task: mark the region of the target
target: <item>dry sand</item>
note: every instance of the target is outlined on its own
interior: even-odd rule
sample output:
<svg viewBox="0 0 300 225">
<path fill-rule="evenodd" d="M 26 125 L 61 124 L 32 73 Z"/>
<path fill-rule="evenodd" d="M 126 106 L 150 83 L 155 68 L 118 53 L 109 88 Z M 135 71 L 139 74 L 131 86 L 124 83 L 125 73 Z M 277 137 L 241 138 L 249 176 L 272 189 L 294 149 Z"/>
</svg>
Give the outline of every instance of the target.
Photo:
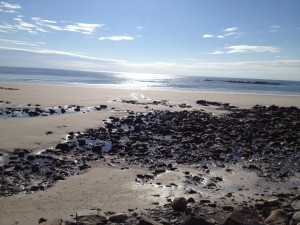
<svg viewBox="0 0 300 225">
<path fill-rule="evenodd" d="M 225 94 L 190 92 L 106 89 L 83 87 L 72 87 L 32 85 L 15 85 L 0 84 L 1 87 L 10 88 L 16 88 L 21 90 L 8 90 L 0 89 L 0 100 L 12 102 L 8 104 L 2 104 L 0 107 L 24 107 L 28 104 L 40 104 L 42 108 L 69 105 L 94 106 L 102 104 L 108 105 L 109 109 L 104 111 L 51 116 L 47 117 L 0 119 L 0 153 L 8 153 L 17 148 L 25 148 L 36 150 L 52 147 L 61 141 L 70 131 L 83 131 L 88 128 L 103 126 L 103 120 L 111 116 L 118 116 L 125 115 L 127 109 L 137 112 L 146 110 L 144 105 L 127 104 L 113 101 L 115 99 L 134 99 L 132 93 L 141 94 L 152 100 L 169 100 L 171 104 L 188 103 L 196 109 L 201 108 L 195 104 L 196 100 L 203 99 L 211 101 L 227 102 L 243 108 L 249 108 L 257 104 L 267 105 L 292 106 L 300 107 L 300 96 L 292 96 L 258 95 L 234 94 Z M 87 173 L 71 177 L 65 181 L 58 182 L 53 188 L 28 195 L 18 195 L 11 197 L 0 198 L 0 224 L 6 225 L 15 224 L 37 224 L 39 218 L 44 217 L 48 219 L 58 217 L 66 219 L 79 210 L 86 209 L 100 209 L 104 212 L 110 210 L 118 212 L 126 212 L 129 208 L 141 210 L 151 207 L 154 201 L 163 202 L 170 191 L 164 192 L 153 185 L 144 186 L 136 184 L 135 180 L 136 174 L 148 172 L 137 168 L 132 168 L 122 171 L 119 165 L 108 166 L 106 162 L 96 164 Z M 187 168 L 183 168 L 165 177 L 158 177 L 162 182 L 168 179 L 181 182 L 183 172 Z M 171 109 L 166 106 L 157 106 L 149 105 L 149 109 Z M 253 187 L 259 182 L 256 177 L 251 180 Z M 152 194 L 161 194 L 161 199 L 156 199 Z M 46 131 L 53 131 L 51 135 L 46 135 Z M 171 110 L 181 110 L 178 106 Z M 211 107 L 205 109 L 215 112 Z M 137 101 L 146 102 L 143 98 Z"/>
</svg>

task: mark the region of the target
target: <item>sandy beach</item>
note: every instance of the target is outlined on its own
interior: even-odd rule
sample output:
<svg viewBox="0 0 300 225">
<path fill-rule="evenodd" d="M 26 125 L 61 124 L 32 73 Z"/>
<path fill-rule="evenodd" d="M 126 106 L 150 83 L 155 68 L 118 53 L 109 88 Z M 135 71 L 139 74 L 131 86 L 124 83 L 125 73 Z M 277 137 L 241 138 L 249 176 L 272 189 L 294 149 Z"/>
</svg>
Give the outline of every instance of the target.
<svg viewBox="0 0 300 225">
<path fill-rule="evenodd" d="M 36 108 L 47 108 L 70 105 L 76 105 L 84 107 L 93 107 L 105 104 L 108 108 L 103 110 L 82 113 L 82 112 L 59 115 L 41 116 L 30 118 L 14 118 L 0 119 L 0 154 L 5 155 L 11 153 L 16 149 L 27 149 L 37 152 L 44 149 L 51 148 L 64 141 L 70 132 L 84 131 L 90 128 L 104 127 L 104 121 L 111 117 L 121 117 L 127 115 L 128 111 L 139 112 L 147 112 L 153 110 L 168 110 L 172 111 L 193 110 L 203 110 L 219 116 L 226 111 L 218 110 L 213 106 L 203 106 L 196 104 L 196 100 L 203 100 L 227 103 L 240 108 L 250 109 L 256 104 L 267 106 L 274 105 L 286 107 L 294 106 L 300 108 L 300 96 L 263 95 L 187 92 L 114 89 L 107 89 L 86 87 L 49 86 L 41 85 L 1 84 L 0 92 L 1 108 Z M 101 213 L 112 211 L 119 213 L 129 213 L 128 209 L 138 213 L 167 203 L 170 192 L 157 187 L 156 183 L 177 183 L 180 187 L 184 187 L 184 172 L 198 173 L 194 167 L 179 166 L 175 172 L 170 172 L 156 177 L 152 183 L 145 185 L 136 184 L 135 179 L 138 174 L 145 174 L 150 172 L 144 168 L 134 167 L 123 169 L 127 165 L 122 159 L 108 156 L 103 160 L 93 162 L 91 168 L 79 175 L 72 176 L 65 180 L 58 181 L 54 186 L 44 191 L 38 191 L 31 194 L 19 194 L 7 197 L 0 197 L 0 224 L 6 225 L 21 224 L 38 224 L 38 220 L 42 217 L 48 219 L 60 218 L 66 220 L 73 218 L 77 212 L 97 210 Z M 245 183 L 250 190 L 255 188 L 258 184 L 262 184 L 269 188 L 291 190 L 296 186 L 300 185 L 299 174 L 288 183 L 275 185 L 266 183 L 252 173 L 246 173 L 237 165 L 232 165 L 236 174 L 235 178 L 223 174 L 224 182 L 222 191 L 218 192 L 221 198 L 224 193 L 229 193 L 232 188 L 229 181 L 233 179 L 240 180 L 248 175 L 249 179 Z M 182 196 L 188 197 L 183 188 L 177 188 L 171 197 Z M 216 195 L 211 191 L 199 194 L 195 199 Z M 213 177 L 219 175 L 220 171 L 216 169 L 207 177 Z M 253 192 L 244 193 L 245 198 L 252 196 Z M 142 104 L 130 104 L 129 101 L 135 101 Z M 189 105 L 190 108 L 180 107 L 181 104 Z M 151 104 L 157 100 L 160 104 Z"/>
</svg>

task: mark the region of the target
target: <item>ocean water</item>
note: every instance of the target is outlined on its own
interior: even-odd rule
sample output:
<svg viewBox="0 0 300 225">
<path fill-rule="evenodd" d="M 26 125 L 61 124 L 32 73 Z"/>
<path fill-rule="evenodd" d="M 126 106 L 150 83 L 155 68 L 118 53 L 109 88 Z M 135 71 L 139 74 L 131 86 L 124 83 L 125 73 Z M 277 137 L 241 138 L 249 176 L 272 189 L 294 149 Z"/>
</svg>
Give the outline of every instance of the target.
<svg viewBox="0 0 300 225">
<path fill-rule="evenodd" d="M 10 67 L 0 67 L 0 83 L 17 83 L 38 84 L 78 86 L 87 86 L 98 87 L 131 89 L 146 90 L 167 90 L 188 91 L 205 92 L 228 93 L 272 94 L 287 95 L 295 95 L 300 96 L 300 81 L 268 80 L 247 79 L 235 78 L 227 78 L 188 76 L 183 75 L 181 76 L 175 75 L 142 74 L 102 72 L 76 71 L 71 70 L 49 69 L 28 68 Z M 255 82 L 259 82 L 276 83 L 272 85 L 255 84 Z M 224 82 L 226 81 L 237 81 L 235 82 Z"/>
</svg>

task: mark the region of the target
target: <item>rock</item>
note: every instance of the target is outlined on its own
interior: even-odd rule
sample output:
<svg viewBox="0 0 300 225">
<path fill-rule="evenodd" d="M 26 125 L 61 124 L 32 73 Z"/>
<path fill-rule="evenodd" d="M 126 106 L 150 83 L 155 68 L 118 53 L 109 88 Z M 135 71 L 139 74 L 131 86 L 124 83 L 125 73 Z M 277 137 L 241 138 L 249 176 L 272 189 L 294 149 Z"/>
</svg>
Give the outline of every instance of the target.
<svg viewBox="0 0 300 225">
<path fill-rule="evenodd" d="M 65 151 L 69 150 L 69 145 L 66 143 L 60 143 L 56 145 L 55 149 L 61 149 L 59 150 Z"/>
<path fill-rule="evenodd" d="M 273 197 L 269 199 L 264 203 L 268 206 L 276 206 L 280 205 L 279 198 L 275 197 Z"/>
<path fill-rule="evenodd" d="M 43 223 L 40 224 L 42 225 L 61 225 L 62 223 L 62 219 L 54 219 L 52 220 L 43 222 Z"/>
<path fill-rule="evenodd" d="M 183 222 L 182 225 L 213 225 L 213 224 L 203 218 L 199 217 L 193 217 L 195 216 L 191 217 L 190 217 Z"/>
<path fill-rule="evenodd" d="M 116 223 L 121 223 L 125 221 L 128 217 L 129 216 L 125 213 L 120 213 L 112 215 L 109 217 L 109 221 Z"/>
<path fill-rule="evenodd" d="M 293 221 L 295 224 L 300 223 L 300 211 L 299 211 L 295 213 L 294 212 L 293 218 L 292 216 Z"/>
<path fill-rule="evenodd" d="M 162 173 L 166 172 L 166 169 L 162 168 L 156 168 L 155 171 L 156 174 Z"/>
<path fill-rule="evenodd" d="M 142 215 L 138 223 L 138 225 L 162 225 L 162 223 L 157 222 L 148 216 L 144 215 Z"/>
<path fill-rule="evenodd" d="M 81 224 L 96 225 L 103 225 L 107 224 L 108 221 L 107 220 L 105 216 L 99 215 L 80 215 L 82 216 L 77 216 L 76 220 L 77 222 L 77 224 Z"/>
<path fill-rule="evenodd" d="M 176 211 L 184 211 L 187 207 L 188 201 L 183 197 L 178 197 L 180 198 L 175 198 L 172 202 L 171 204 L 172 208 Z"/>
<path fill-rule="evenodd" d="M 284 224 L 288 222 L 289 220 L 288 214 L 284 210 L 280 209 L 276 209 L 276 210 L 271 211 L 271 213 L 267 219 L 265 221 L 266 224 L 275 223 L 282 223 Z"/>
<path fill-rule="evenodd" d="M 262 218 L 256 212 L 249 210 L 243 209 L 245 210 L 242 210 L 232 213 L 228 219 L 227 219 L 223 225 L 246 225 L 244 224 L 258 225 L 263 224 Z"/>
<path fill-rule="evenodd" d="M 102 146 L 100 145 L 96 145 L 92 147 L 92 152 L 99 153 L 97 154 L 102 154 Z"/>
<path fill-rule="evenodd" d="M 299 199 L 294 201 L 293 201 L 291 205 L 294 210 L 296 211 L 300 211 L 300 200 Z"/>
<path fill-rule="evenodd" d="M 38 223 L 40 223 L 38 224 L 48 221 L 44 218 L 40 218 Z"/>
<path fill-rule="evenodd" d="M 222 207 L 224 209 L 222 210 L 229 211 L 234 211 L 234 208 L 235 207 L 226 205 Z"/>
</svg>

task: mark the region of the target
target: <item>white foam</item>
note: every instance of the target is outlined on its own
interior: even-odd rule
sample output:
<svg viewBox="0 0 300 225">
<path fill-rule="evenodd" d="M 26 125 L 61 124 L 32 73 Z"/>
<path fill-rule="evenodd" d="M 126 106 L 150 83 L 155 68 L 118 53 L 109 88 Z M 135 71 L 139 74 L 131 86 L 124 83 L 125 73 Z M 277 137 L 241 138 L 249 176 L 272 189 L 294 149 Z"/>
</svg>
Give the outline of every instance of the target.
<svg viewBox="0 0 300 225">
<path fill-rule="evenodd" d="M 146 99 L 146 97 L 142 94 L 136 93 L 132 93 L 131 96 L 132 98 L 137 99 Z"/>
</svg>

